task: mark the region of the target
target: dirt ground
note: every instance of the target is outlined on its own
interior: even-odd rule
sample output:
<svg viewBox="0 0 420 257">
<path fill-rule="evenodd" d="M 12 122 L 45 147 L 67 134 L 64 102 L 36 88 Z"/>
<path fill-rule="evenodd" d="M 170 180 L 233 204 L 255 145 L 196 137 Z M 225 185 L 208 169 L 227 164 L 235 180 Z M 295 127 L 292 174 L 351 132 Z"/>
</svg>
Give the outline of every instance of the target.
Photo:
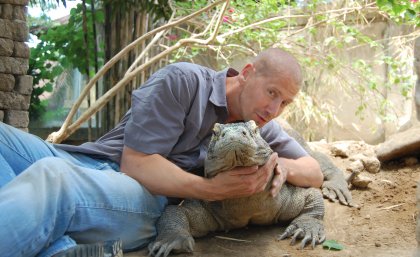
<svg viewBox="0 0 420 257">
<path fill-rule="evenodd" d="M 416 193 L 417 183 L 420 179 L 420 164 L 407 164 L 403 159 L 382 165 L 380 172 L 375 174 L 364 172 L 362 173 L 373 180 L 366 189 L 352 189 L 353 202 L 359 206 L 355 209 L 325 200 L 326 212 L 324 220 L 327 239 L 334 239 L 344 246 L 344 250 L 338 251 L 327 250 L 318 245 L 314 250 L 308 247 L 303 250 L 297 250 L 295 246 L 289 246 L 290 240 L 276 241 L 276 236 L 284 231 L 285 227 L 275 226 L 267 226 L 263 227 L 251 226 L 234 231 L 214 233 L 202 238 L 196 239 L 194 253 L 172 255 L 179 257 L 202 256 L 210 257 L 217 256 L 235 256 L 242 257 L 247 256 L 251 257 L 258 256 L 276 257 L 281 256 L 287 257 L 292 256 L 300 257 L 305 256 L 358 256 L 369 257 L 378 256 L 413 256 L 417 246 L 415 232 L 417 212 L 416 205 Z M 349 158 L 331 157 L 334 163 L 346 173 L 346 168 L 350 163 Z M 143 257 L 148 255 L 146 249 L 136 252 L 123 254 L 127 257 Z M 372 146 L 366 146 L 370 149 L 355 148 L 356 151 L 372 151 Z M 318 149 L 323 149 L 328 153 L 328 145 L 318 145 Z M 244 241 L 233 241 L 219 237 L 226 237 Z"/>
</svg>

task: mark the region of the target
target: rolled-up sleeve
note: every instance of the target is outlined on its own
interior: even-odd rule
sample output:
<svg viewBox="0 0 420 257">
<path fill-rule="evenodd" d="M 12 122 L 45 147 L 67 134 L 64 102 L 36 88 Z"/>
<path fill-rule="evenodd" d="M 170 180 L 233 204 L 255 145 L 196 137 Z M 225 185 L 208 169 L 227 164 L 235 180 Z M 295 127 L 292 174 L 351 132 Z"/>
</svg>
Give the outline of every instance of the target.
<svg viewBox="0 0 420 257">
<path fill-rule="evenodd" d="M 189 109 L 191 99 L 193 98 L 194 90 L 188 86 L 192 83 L 179 69 L 170 65 L 158 71 L 140 88 L 133 92 L 132 97 L 131 117 L 127 122 L 124 132 L 124 144 L 134 150 L 148 154 L 153 154 L 157 153 L 167 157 L 183 132 L 185 124 L 185 118 Z"/>
<path fill-rule="evenodd" d="M 292 159 L 297 159 L 301 157 L 308 156 L 308 154 L 301 145 L 284 131 L 281 127 L 276 121 L 272 120 L 264 126 L 260 130 L 262 136 L 268 143 L 273 150 L 273 151 L 277 152 L 279 157 L 282 157 Z"/>
</svg>

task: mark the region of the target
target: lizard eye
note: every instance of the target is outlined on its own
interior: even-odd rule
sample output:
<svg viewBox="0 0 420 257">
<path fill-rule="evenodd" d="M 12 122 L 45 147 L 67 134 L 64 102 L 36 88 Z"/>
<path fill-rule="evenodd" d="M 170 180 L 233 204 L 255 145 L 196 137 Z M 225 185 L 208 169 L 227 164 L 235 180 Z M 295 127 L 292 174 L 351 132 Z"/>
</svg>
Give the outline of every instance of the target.
<svg viewBox="0 0 420 257">
<path fill-rule="evenodd" d="M 256 134 L 257 134 L 259 130 L 258 129 L 260 128 L 256 127 L 255 127 L 253 131 L 255 135 Z"/>
<path fill-rule="evenodd" d="M 242 131 L 243 136 L 246 136 L 247 135 L 246 131 Z"/>
<path fill-rule="evenodd" d="M 219 130 L 213 130 L 212 133 L 212 137 L 219 137 L 221 133 L 221 131 Z"/>
</svg>

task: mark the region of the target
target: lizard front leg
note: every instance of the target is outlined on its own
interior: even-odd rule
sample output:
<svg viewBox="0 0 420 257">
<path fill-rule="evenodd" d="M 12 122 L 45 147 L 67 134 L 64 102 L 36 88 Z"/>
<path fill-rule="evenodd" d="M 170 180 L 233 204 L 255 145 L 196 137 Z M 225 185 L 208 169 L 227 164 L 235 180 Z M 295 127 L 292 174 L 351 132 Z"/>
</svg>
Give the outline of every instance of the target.
<svg viewBox="0 0 420 257">
<path fill-rule="evenodd" d="M 322 172 L 324 176 L 324 182 L 321 186 L 324 197 L 336 202 L 337 201 L 344 205 L 353 206 L 351 193 L 348 188 L 348 184 L 344 176 L 342 171 L 336 166 L 334 164 L 328 156 L 320 152 L 312 150 L 305 140 L 297 131 L 293 129 L 287 121 L 282 119 L 277 120 L 284 130 L 300 144 L 313 158 L 317 160 L 320 166 Z"/>
<path fill-rule="evenodd" d="M 166 257 L 172 252 L 192 252 L 195 244 L 193 237 L 198 237 L 206 235 L 208 232 L 216 230 L 218 226 L 217 222 L 200 201 L 194 200 L 187 200 L 181 205 L 177 206 L 173 205 L 167 206 L 161 217 L 159 219 L 156 226 L 157 228 L 157 236 L 154 242 L 148 244 L 149 254 L 156 257 L 162 256 Z"/>
<path fill-rule="evenodd" d="M 312 248 L 314 248 L 316 244 L 320 244 L 326 239 L 325 235 L 323 222 L 324 210 L 324 205 L 323 198 L 319 190 L 313 188 L 303 189 L 303 188 L 297 192 L 300 194 L 305 194 L 305 202 L 304 207 L 302 211 L 291 223 L 286 229 L 285 232 L 278 237 L 279 241 L 292 236 L 291 245 L 295 244 L 297 239 L 302 239 L 300 246 L 300 249 L 303 249 L 307 243 L 311 244 Z"/>
</svg>

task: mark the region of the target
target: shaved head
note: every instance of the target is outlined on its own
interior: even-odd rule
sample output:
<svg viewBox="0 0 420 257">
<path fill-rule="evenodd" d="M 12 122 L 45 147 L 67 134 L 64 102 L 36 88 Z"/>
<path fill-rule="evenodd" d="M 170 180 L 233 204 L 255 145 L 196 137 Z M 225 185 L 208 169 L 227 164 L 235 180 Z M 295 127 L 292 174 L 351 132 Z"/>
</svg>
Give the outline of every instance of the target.
<svg viewBox="0 0 420 257">
<path fill-rule="evenodd" d="M 227 93 L 227 97 L 229 112 L 228 122 L 239 120 L 254 120 L 260 128 L 276 117 L 281 114 L 285 107 L 292 102 L 300 90 L 302 79 L 301 69 L 296 58 L 284 50 L 275 48 L 271 48 L 261 52 L 253 61 L 246 64 L 238 75 L 231 79 L 227 78 Z"/>
<path fill-rule="evenodd" d="M 270 48 L 263 51 L 257 56 L 256 56 L 252 62 L 255 68 L 258 75 L 267 77 L 280 78 L 286 78 L 299 89 L 301 85 L 302 81 L 302 75 L 301 68 L 296 58 L 289 53 L 281 49 L 277 48 Z"/>
</svg>

